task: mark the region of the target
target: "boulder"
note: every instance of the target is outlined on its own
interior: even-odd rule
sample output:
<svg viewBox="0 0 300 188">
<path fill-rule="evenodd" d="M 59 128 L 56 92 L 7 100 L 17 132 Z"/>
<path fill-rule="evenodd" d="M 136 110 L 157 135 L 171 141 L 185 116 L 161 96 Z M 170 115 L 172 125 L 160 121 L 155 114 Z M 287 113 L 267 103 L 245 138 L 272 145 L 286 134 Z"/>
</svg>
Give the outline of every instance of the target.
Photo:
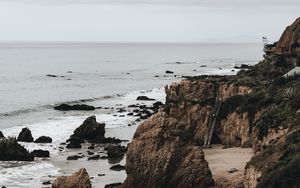
<svg viewBox="0 0 300 188">
<path fill-rule="evenodd" d="M 19 134 L 17 138 L 17 141 L 28 142 L 33 142 L 34 139 L 33 139 L 30 129 L 29 130 L 26 126 L 26 128 L 23 128 L 21 132 Z"/>
<path fill-rule="evenodd" d="M 34 150 L 30 153 L 35 157 L 50 157 L 50 155 L 49 151 L 45 150 L 38 149 L 40 150 Z"/>
<path fill-rule="evenodd" d="M 102 123 L 101 124 L 96 121 L 96 117 L 94 116 L 90 116 L 76 129 L 75 130 L 73 136 L 81 139 L 92 140 L 102 140 L 106 137 L 104 137 L 105 131 L 105 125 L 106 124 Z"/>
<path fill-rule="evenodd" d="M 111 145 L 105 148 L 106 151 L 107 149 L 107 155 L 110 159 L 111 158 L 123 157 L 127 150 L 125 146 L 115 145 Z"/>
<path fill-rule="evenodd" d="M 138 96 L 136 100 L 140 100 L 149 101 L 156 100 L 151 98 L 150 98 L 146 96 Z"/>
<path fill-rule="evenodd" d="M 94 106 L 93 106 L 82 104 L 71 105 L 67 104 L 61 104 L 59 105 L 54 107 L 55 110 L 65 111 L 76 110 L 88 111 L 92 111 L 96 109 Z"/>
<path fill-rule="evenodd" d="M 19 144 L 15 138 L 3 138 L 1 139 L 0 140 L 0 160 L 3 161 L 32 161 L 34 160 L 34 156 L 27 151 L 24 147 Z"/>
<path fill-rule="evenodd" d="M 191 188 L 194 187 L 205 188 L 214 185 L 212 174 L 204 157 L 204 154 L 200 146 L 188 140 L 194 129 L 187 127 L 183 124 L 176 124 L 179 122 L 163 112 L 159 112 L 141 124 L 137 129 L 135 133 L 132 141 L 128 146 L 128 150 L 126 156 L 126 169 L 127 177 L 124 183 L 120 187 L 124 188 L 135 187 L 151 188 L 154 187 L 162 187 L 166 188 L 179 187 Z"/>
<path fill-rule="evenodd" d="M 85 168 L 83 168 L 76 172 L 70 176 L 61 176 L 56 179 L 52 185 L 52 188 L 89 188 L 93 187 L 91 185 L 90 178 Z"/>
<path fill-rule="evenodd" d="M 47 136 L 41 136 L 34 141 L 36 143 L 52 143 L 52 138 Z"/>
</svg>

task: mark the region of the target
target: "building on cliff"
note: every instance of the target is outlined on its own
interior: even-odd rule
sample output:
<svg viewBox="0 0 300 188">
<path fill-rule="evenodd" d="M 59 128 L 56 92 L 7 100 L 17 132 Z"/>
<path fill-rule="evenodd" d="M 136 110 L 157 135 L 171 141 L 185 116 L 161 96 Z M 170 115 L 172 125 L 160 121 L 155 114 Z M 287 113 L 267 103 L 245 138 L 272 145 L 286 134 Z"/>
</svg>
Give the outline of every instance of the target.
<svg viewBox="0 0 300 188">
<path fill-rule="evenodd" d="M 286 77 L 285 78 L 297 75 L 300 75 L 300 66 L 299 66 L 295 67 L 295 68 L 291 70 L 282 77 Z"/>
</svg>

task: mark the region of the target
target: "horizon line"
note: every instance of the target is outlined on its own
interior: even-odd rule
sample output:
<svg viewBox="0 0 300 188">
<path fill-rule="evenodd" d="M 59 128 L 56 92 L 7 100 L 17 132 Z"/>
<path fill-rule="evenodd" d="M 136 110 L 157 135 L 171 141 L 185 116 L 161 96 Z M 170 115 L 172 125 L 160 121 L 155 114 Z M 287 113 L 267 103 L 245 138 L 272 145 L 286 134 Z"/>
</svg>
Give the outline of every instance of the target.
<svg viewBox="0 0 300 188">
<path fill-rule="evenodd" d="M 13 40 L 0 40 L 0 44 L 259 44 L 263 42 L 255 42 L 239 41 L 235 42 L 221 41 L 214 41 L 210 42 L 204 41 L 158 41 L 151 42 L 153 41 L 50 41 L 44 40 L 46 41 L 41 41 Z"/>
</svg>

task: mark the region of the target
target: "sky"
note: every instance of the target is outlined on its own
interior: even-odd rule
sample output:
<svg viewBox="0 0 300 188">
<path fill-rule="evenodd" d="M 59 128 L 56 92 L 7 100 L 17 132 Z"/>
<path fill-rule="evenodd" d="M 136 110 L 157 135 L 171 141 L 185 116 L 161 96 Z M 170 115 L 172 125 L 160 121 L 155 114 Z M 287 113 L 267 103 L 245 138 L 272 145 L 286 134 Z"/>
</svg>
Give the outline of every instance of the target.
<svg viewBox="0 0 300 188">
<path fill-rule="evenodd" d="M 40 42 L 45 41 L 54 42 L 59 41 L 64 42 L 180 42 L 203 42 L 207 43 L 230 42 L 261 42 L 264 35 L 272 42 L 278 40 L 285 27 L 290 24 L 299 16 L 300 4 L 300 0 L 0 0 L 0 41 L 35 41 Z"/>
</svg>

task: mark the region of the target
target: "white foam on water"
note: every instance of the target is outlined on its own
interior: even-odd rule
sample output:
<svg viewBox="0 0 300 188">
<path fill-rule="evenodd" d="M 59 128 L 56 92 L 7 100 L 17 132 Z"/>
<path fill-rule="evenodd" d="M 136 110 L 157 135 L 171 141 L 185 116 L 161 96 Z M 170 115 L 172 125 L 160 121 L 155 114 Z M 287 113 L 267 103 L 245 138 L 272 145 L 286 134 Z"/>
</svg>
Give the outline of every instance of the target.
<svg viewBox="0 0 300 188">
<path fill-rule="evenodd" d="M 42 161 L 38 163 L 36 162 L 31 162 L 21 166 L 10 168 L 6 168 L 0 169 L 0 184 L 1 186 L 5 186 L 9 188 L 40 188 L 42 184 L 43 181 L 49 180 L 49 175 L 54 176 L 58 175 L 58 168 L 48 162 L 47 162 Z"/>
<path fill-rule="evenodd" d="M 61 154 L 58 149 L 61 143 L 66 141 L 73 132 L 88 116 L 86 115 L 80 115 L 78 116 L 73 116 L 57 117 L 45 122 L 30 124 L 8 128 L 2 130 L 3 134 L 7 136 L 18 136 L 22 128 L 27 127 L 32 131 L 32 135 L 35 139 L 41 136 L 50 136 L 54 142 L 47 144 L 18 142 L 30 151 L 37 149 L 49 150 L 50 154 L 50 158 L 52 156 Z M 43 179 L 49 175 L 57 175 L 59 170 L 59 169 L 51 164 L 51 159 L 44 161 L 40 159 L 36 159 L 35 161 L 29 163 L 23 162 L 17 162 L 13 165 L 4 167 L 0 165 L 0 186 L 4 185 L 8 187 L 40 187 Z M 148 106 L 152 105 L 156 101 L 137 101 L 136 98 L 141 95 L 144 95 L 157 100 L 164 102 L 165 100 L 164 88 L 145 91 L 137 91 L 126 94 L 122 96 L 101 101 L 98 103 L 114 106 L 113 110 L 109 109 L 107 113 L 103 113 L 95 114 L 98 122 L 104 122 L 106 125 L 106 129 L 113 129 L 119 127 L 126 126 L 135 121 L 138 117 L 125 115 L 131 110 L 126 106 L 133 104 L 144 104 Z M 118 108 L 127 108 L 127 111 L 122 113 L 117 113 Z M 124 115 L 124 117 L 120 117 L 120 115 Z"/>
</svg>

